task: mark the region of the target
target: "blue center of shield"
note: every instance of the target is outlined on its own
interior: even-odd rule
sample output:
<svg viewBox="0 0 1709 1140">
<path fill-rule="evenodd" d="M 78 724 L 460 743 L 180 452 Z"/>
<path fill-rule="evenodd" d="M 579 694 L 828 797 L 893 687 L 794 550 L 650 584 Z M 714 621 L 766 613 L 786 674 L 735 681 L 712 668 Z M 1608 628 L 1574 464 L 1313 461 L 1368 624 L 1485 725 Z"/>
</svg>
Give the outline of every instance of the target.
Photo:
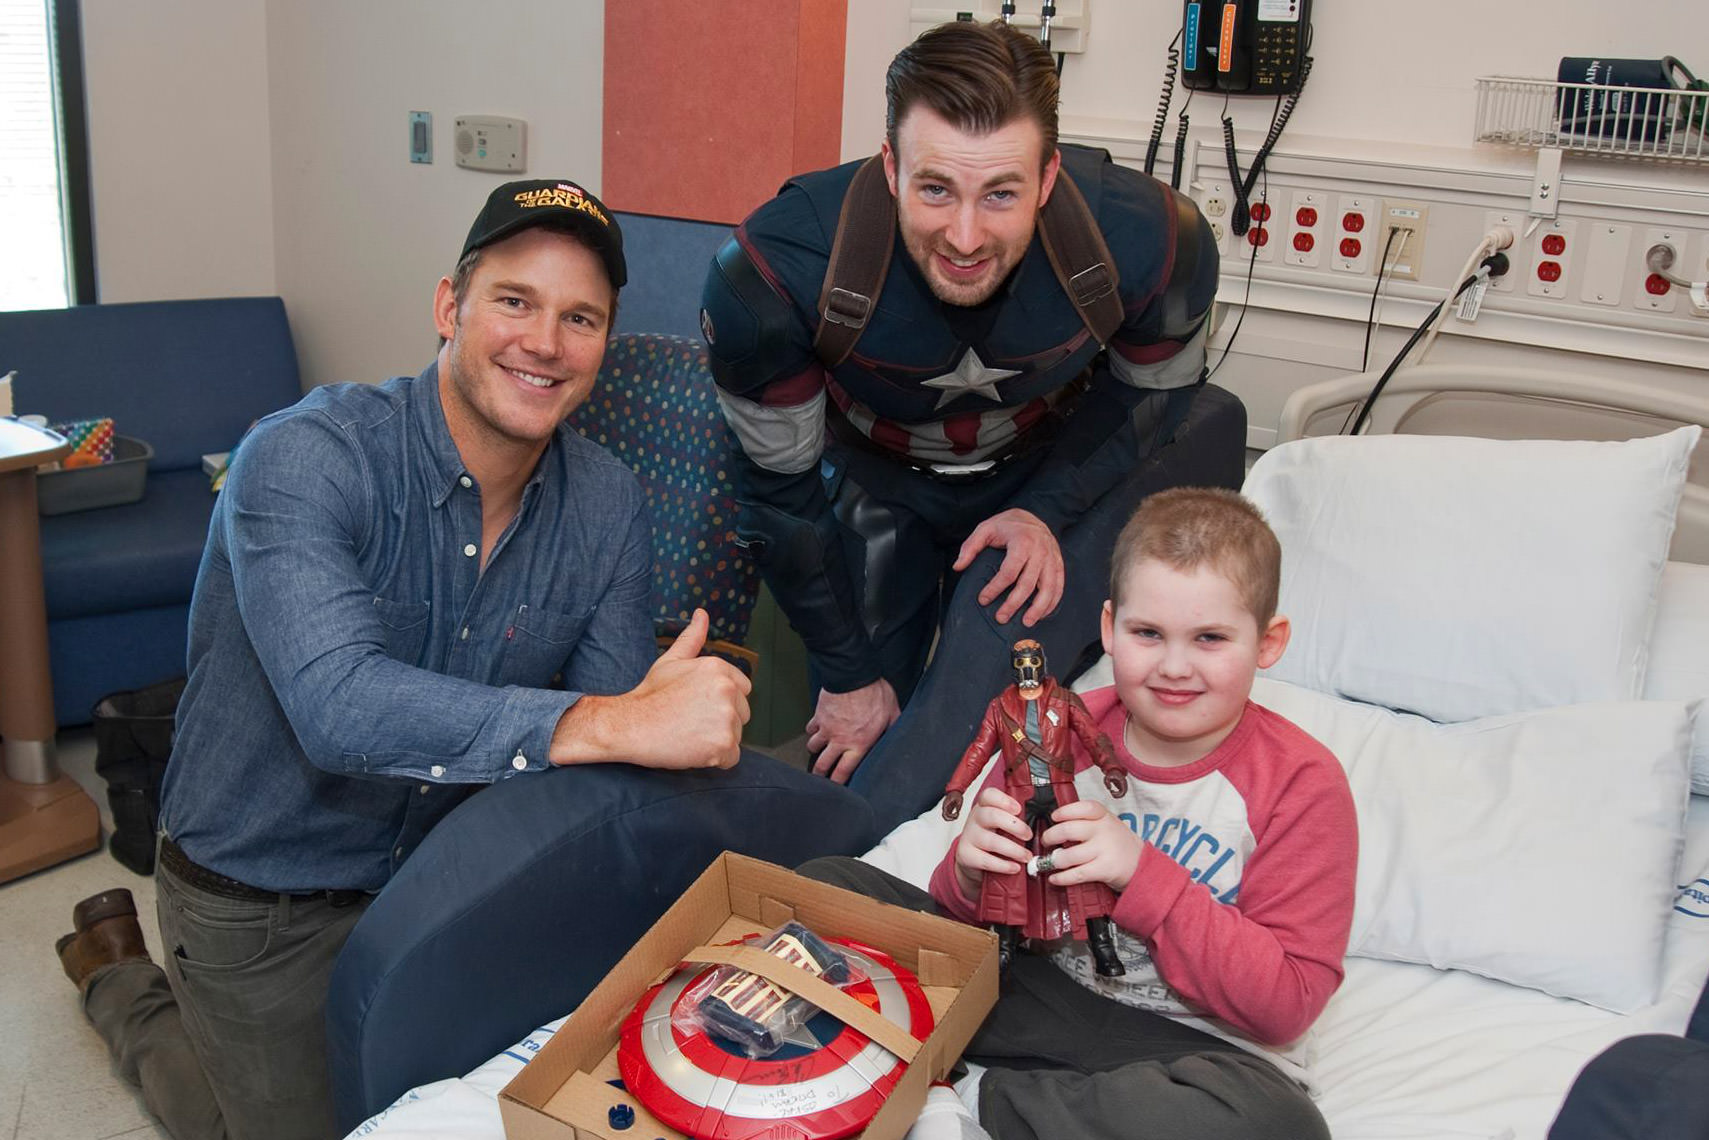
<svg viewBox="0 0 1709 1140">
<path fill-rule="evenodd" d="M 783 1062 L 810 1055 L 833 1041 L 845 1028 L 842 1022 L 830 1014 L 820 1011 L 807 1021 L 798 1033 L 804 1032 L 812 1037 L 815 1043 L 811 1046 L 786 1042 L 776 1052 L 760 1060 L 772 1062 Z M 707 1033 L 706 1037 L 721 1050 L 735 1057 L 747 1057 L 740 1045 L 717 1033 Z"/>
</svg>

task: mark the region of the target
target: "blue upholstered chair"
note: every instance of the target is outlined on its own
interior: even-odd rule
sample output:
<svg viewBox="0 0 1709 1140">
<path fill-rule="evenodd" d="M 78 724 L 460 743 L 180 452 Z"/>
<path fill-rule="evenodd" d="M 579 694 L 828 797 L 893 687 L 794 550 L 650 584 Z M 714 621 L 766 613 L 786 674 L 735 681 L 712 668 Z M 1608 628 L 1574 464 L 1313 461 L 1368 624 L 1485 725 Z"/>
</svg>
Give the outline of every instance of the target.
<svg viewBox="0 0 1709 1140">
<path fill-rule="evenodd" d="M 590 398 L 570 419 L 576 429 L 630 466 L 641 480 L 653 519 L 655 548 L 654 599 L 657 610 L 656 634 L 665 645 L 687 626 L 696 607 L 707 609 L 710 620 L 709 647 L 752 673 L 754 654 L 743 646 L 758 591 L 758 570 L 735 546 L 736 506 L 729 459 L 733 445 L 716 399 L 704 344 L 679 336 L 644 334 L 619 334 L 609 343 L 600 376 Z"/>
</svg>

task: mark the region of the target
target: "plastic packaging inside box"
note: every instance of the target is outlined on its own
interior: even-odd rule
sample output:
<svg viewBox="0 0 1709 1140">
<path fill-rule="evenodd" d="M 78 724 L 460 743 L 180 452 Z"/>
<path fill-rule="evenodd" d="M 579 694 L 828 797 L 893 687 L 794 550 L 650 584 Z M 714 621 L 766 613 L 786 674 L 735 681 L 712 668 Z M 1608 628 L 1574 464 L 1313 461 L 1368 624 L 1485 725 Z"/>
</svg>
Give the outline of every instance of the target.
<svg viewBox="0 0 1709 1140">
<path fill-rule="evenodd" d="M 40 473 L 38 477 L 37 493 L 40 515 L 55 515 L 136 502 L 144 496 L 148 465 L 153 456 L 153 449 L 147 442 L 118 434 L 114 439 L 113 448 L 114 459 L 112 463 Z"/>
</svg>

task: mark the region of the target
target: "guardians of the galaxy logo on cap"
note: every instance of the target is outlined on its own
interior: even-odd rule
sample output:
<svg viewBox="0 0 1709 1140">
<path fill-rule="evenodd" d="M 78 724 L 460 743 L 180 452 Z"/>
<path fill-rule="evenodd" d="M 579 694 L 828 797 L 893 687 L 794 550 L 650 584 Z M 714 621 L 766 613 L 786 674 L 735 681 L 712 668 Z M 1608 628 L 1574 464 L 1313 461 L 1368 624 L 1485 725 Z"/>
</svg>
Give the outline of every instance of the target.
<svg viewBox="0 0 1709 1140">
<path fill-rule="evenodd" d="M 610 225 L 610 218 L 591 201 L 580 188 L 570 183 L 558 183 L 555 187 L 531 189 L 517 193 L 514 199 L 521 208 L 528 209 L 549 206 L 577 210 L 587 214 L 604 225 Z"/>
</svg>

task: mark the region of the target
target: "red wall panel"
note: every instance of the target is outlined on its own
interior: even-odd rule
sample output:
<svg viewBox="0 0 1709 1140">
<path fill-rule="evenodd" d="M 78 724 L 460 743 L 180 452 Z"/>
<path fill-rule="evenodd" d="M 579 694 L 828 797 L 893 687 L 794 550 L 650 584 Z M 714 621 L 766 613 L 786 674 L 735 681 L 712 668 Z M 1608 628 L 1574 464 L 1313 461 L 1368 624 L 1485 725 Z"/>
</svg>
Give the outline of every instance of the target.
<svg viewBox="0 0 1709 1140">
<path fill-rule="evenodd" d="M 792 174 L 837 164 L 840 150 L 847 0 L 607 0 L 605 11 L 603 173 L 601 198 L 615 210 L 734 224 L 767 198 Z"/>
</svg>

